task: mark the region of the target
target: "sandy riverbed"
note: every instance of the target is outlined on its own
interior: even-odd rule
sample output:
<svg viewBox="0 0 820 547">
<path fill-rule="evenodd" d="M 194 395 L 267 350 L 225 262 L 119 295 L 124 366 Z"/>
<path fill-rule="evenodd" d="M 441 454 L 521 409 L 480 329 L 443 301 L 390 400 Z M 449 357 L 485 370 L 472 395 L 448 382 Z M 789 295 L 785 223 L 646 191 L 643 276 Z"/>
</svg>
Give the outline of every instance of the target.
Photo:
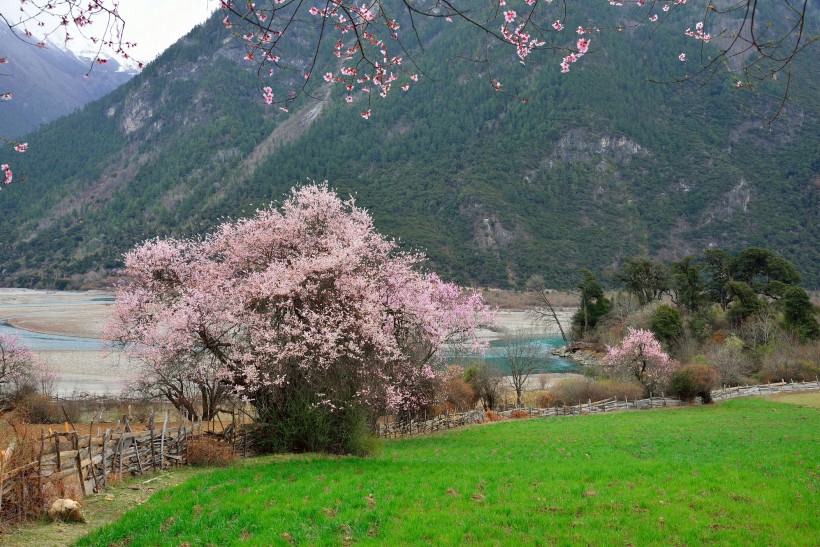
<svg viewBox="0 0 820 547">
<path fill-rule="evenodd" d="M 0 320 L 6 321 L 10 326 L 37 332 L 87 338 L 101 338 L 102 331 L 113 309 L 113 294 L 101 291 L 47 291 L 23 289 L 0 289 Z M 520 330 L 534 335 L 559 334 L 559 330 L 553 321 L 543 321 L 538 316 L 526 311 L 501 311 L 496 314 L 499 328 L 514 334 Z M 565 330 L 569 328 L 571 317 L 575 310 L 571 308 L 562 308 L 557 310 L 557 314 Z M 493 339 L 500 337 L 500 331 L 484 329 L 481 333 L 482 337 Z"/>
<path fill-rule="evenodd" d="M 0 289 L 0 320 L 6 321 L 10 326 L 37 332 L 87 338 L 101 338 L 101 333 L 112 310 L 113 294 L 100 291 L 46 291 L 23 289 Z"/>
</svg>

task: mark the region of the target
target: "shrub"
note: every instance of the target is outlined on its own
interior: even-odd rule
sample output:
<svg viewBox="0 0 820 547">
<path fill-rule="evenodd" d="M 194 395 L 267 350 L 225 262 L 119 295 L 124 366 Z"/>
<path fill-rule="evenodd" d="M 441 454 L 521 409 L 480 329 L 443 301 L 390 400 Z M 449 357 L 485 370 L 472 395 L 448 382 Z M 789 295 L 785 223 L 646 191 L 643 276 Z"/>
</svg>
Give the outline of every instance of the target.
<svg viewBox="0 0 820 547">
<path fill-rule="evenodd" d="M 591 378 L 572 379 L 564 380 L 551 389 L 544 402 L 550 401 L 550 406 L 570 406 L 590 401 L 597 401 L 610 398 L 625 399 L 637 399 L 641 397 L 644 390 L 642 385 L 635 381 L 619 379 L 596 380 Z"/>
<path fill-rule="evenodd" d="M 308 396 L 295 396 L 278 404 L 265 407 L 260 399 L 256 401 L 257 407 L 265 413 L 260 413 L 260 423 L 256 429 L 257 434 L 256 443 L 262 451 L 279 453 L 286 452 L 324 452 L 364 456 L 370 454 L 371 443 L 369 439 L 371 434 L 367 419 L 368 415 L 365 409 L 352 405 L 336 409 L 317 404 Z"/>
<path fill-rule="evenodd" d="M 750 382 L 748 377 L 756 371 L 756 367 L 750 358 L 745 355 L 743 351 L 743 341 L 733 335 L 725 340 L 725 343 L 715 348 L 710 352 L 709 357 L 712 365 L 718 372 L 722 383 L 728 385 L 738 385 Z"/>
<path fill-rule="evenodd" d="M 515 419 L 519 419 L 530 418 L 533 416 L 528 412 L 520 410 L 514 410 L 511 414 L 510 418 Z"/>
<path fill-rule="evenodd" d="M 689 364 L 678 369 L 673 373 L 671 381 L 672 392 L 685 401 L 691 401 L 700 396 L 704 404 L 712 403 L 711 392 L 715 387 L 720 377 L 719 373 L 715 369 L 710 366 L 701 364 Z"/>
<path fill-rule="evenodd" d="M 814 381 L 820 374 L 820 344 L 799 344 L 794 341 L 785 340 L 775 346 L 772 351 L 762 356 L 762 368 L 759 374 L 760 380 L 764 382 L 776 382 L 782 379 L 797 381 Z"/>
<path fill-rule="evenodd" d="M 15 395 L 11 402 L 14 409 L 30 423 L 46 424 L 61 423 L 65 421 L 64 416 L 59 406 L 49 397 L 36 392 L 33 387 L 28 386 L 19 390 Z"/>
<path fill-rule="evenodd" d="M 557 405 L 554 397 L 551 392 L 547 391 L 548 392 L 540 393 L 535 397 L 535 405 L 539 408 L 550 408 Z"/>
<path fill-rule="evenodd" d="M 4 501 L 0 517 L 3 522 L 24 522 L 41 516 L 45 500 L 39 487 L 39 473 L 36 466 L 30 466 L 15 475 L 14 480 L 4 483 Z M 36 442 L 28 430 L 28 425 L 21 415 L 13 412 L 6 414 L 0 422 L 0 459 L 3 473 L 23 467 L 33 461 L 37 460 L 40 442 Z"/>
<path fill-rule="evenodd" d="M 446 380 L 443 384 L 443 394 L 446 404 L 451 410 L 462 411 L 469 410 L 475 406 L 476 394 L 472 386 L 461 377 L 454 377 Z"/>
<path fill-rule="evenodd" d="M 486 412 L 485 418 L 487 422 L 495 422 L 502 421 L 503 419 L 497 412 L 490 410 Z"/>
<path fill-rule="evenodd" d="M 679 312 L 675 309 L 666 304 L 662 304 L 656 309 L 651 318 L 650 323 L 652 331 L 658 339 L 660 341 L 670 345 L 674 344 L 681 336 L 683 332 L 683 323 Z"/>
<path fill-rule="evenodd" d="M 187 447 L 187 463 L 196 466 L 224 466 L 228 464 L 236 458 L 236 453 L 233 447 L 227 442 L 208 436 L 204 436 L 199 438 L 190 440 Z"/>
</svg>

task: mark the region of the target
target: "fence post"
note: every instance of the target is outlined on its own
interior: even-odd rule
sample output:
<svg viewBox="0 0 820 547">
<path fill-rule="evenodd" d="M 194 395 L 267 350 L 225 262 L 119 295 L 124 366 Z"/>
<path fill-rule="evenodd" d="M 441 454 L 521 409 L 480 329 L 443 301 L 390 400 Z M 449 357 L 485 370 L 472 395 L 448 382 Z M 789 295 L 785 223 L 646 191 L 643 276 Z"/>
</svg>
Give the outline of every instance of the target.
<svg viewBox="0 0 820 547">
<path fill-rule="evenodd" d="M 106 488 L 108 485 L 107 478 L 108 474 L 107 465 L 107 439 L 110 434 L 110 430 L 108 427 L 102 437 L 102 463 L 103 483 Z"/>
<path fill-rule="evenodd" d="M 99 489 L 99 485 L 96 474 L 94 470 L 93 453 L 92 454 L 91 442 L 93 430 L 93 417 L 89 429 L 89 437 L 87 446 L 89 459 L 89 472 L 92 478 L 94 486 L 93 491 L 98 493 Z"/>
<path fill-rule="evenodd" d="M 37 476 L 37 491 L 38 495 L 42 496 L 42 458 L 44 450 L 44 442 L 45 438 L 44 431 L 41 427 L 41 439 L 40 447 L 38 455 L 38 463 L 37 467 L 38 471 Z M 0 492 L 0 502 L 3 495 Z"/>
<path fill-rule="evenodd" d="M 151 466 L 152 470 L 156 470 L 156 460 L 154 442 L 154 426 L 155 428 L 154 419 L 154 413 L 153 408 L 149 418 L 149 438 L 150 446 L 151 462 Z"/>
<path fill-rule="evenodd" d="M 53 435 L 56 450 L 57 470 L 60 471 L 62 470 L 62 464 L 61 460 L 60 451 L 59 433 L 55 432 Z"/>
<path fill-rule="evenodd" d="M 160 467 L 163 468 L 165 467 L 165 440 L 166 432 L 169 420 L 169 411 L 166 410 L 161 436 L 160 457 Z"/>
<path fill-rule="evenodd" d="M 76 431 L 74 431 L 72 437 L 72 444 L 73 448 L 76 452 L 76 456 L 75 456 L 80 487 L 82 493 L 84 497 L 87 495 L 85 487 L 85 482 L 83 478 L 82 469 L 82 464 L 81 451 L 79 445 L 79 437 Z"/>
</svg>

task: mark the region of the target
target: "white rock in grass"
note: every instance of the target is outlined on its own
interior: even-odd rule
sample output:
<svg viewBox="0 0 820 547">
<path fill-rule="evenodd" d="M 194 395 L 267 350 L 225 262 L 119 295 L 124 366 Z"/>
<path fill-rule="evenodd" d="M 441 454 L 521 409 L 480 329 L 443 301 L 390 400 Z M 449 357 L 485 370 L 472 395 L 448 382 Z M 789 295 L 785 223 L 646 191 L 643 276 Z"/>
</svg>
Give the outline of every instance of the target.
<svg viewBox="0 0 820 547">
<path fill-rule="evenodd" d="M 69 499 L 57 499 L 52 504 L 48 512 L 50 518 L 55 521 L 59 520 L 67 522 L 84 522 L 84 519 L 80 505 L 77 501 Z"/>
</svg>

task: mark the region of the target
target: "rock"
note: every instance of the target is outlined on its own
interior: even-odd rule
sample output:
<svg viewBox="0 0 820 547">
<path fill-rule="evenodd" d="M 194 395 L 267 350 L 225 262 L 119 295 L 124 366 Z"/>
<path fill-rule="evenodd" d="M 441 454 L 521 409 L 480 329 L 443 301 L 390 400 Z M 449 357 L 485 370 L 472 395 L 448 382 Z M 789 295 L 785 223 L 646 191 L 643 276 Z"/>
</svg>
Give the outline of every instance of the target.
<svg viewBox="0 0 820 547">
<path fill-rule="evenodd" d="M 48 511 L 49 518 L 54 521 L 60 520 L 66 522 L 85 522 L 80 505 L 77 501 L 69 499 L 57 499 L 52 504 Z"/>
<path fill-rule="evenodd" d="M 599 367 L 604 366 L 603 357 L 606 353 L 601 346 L 593 344 L 583 343 L 575 343 L 568 347 L 562 347 L 553 349 L 549 352 L 553 355 L 572 360 L 584 366 L 590 366 Z"/>
</svg>

